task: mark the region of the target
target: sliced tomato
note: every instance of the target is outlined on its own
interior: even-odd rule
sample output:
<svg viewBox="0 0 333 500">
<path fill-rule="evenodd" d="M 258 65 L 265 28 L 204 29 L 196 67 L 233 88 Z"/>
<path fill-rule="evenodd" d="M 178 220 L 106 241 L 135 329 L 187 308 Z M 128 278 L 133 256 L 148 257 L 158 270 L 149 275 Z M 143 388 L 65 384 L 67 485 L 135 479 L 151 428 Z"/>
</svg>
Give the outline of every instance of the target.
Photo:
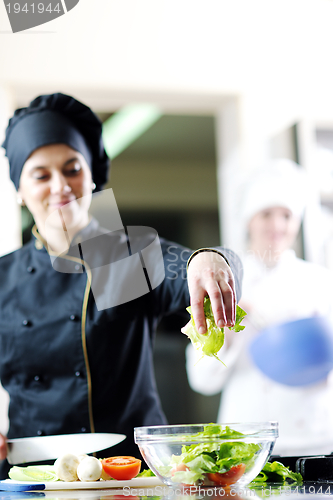
<svg viewBox="0 0 333 500">
<path fill-rule="evenodd" d="M 244 473 L 246 468 L 245 464 L 242 463 L 232 467 L 228 472 L 222 473 L 208 473 L 207 475 L 208 479 L 218 485 L 223 486 L 227 486 L 236 483 Z"/>
<path fill-rule="evenodd" d="M 141 464 L 141 460 L 131 456 L 116 456 L 100 460 L 102 464 L 104 470 L 107 475 L 114 479 L 119 480 L 128 480 L 134 478 L 140 472 Z"/>
</svg>

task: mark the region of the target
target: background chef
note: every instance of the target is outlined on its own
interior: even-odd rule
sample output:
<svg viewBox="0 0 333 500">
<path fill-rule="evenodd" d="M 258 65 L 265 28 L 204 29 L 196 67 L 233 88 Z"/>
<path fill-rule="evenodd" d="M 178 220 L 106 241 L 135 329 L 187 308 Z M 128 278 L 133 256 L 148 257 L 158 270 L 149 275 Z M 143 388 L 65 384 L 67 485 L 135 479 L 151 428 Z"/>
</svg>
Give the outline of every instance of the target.
<svg viewBox="0 0 333 500">
<path fill-rule="evenodd" d="M 318 315 L 326 317 L 332 313 L 333 299 L 332 275 L 327 269 L 305 261 L 297 257 L 293 248 L 300 226 L 309 188 L 306 176 L 299 165 L 287 159 L 273 160 L 246 179 L 242 193 L 240 220 L 244 229 L 244 237 L 247 241 L 247 251 L 243 258 L 244 272 L 243 292 L 240 304 L 248 314 L 243 323 L 247 328 L 233 337 L 227 334 L 227 342 L 218 355 L 228 367 L 211 358 L 204 359 L 195 365 L 196 355 L 191 345 L 187 349 L 187 371 L 191 388 L 203 394 L 215 394 L 223 390 L 218 416 L 218 422 L 258 421 L 277 420 L 279 424 L 279 438 L 274 448 L 275 453 L 290 455 L 301 453 L 329 453 L 333 451 L 333 399 L 330 378 L 315 384 L 301 387 L 292 387 L 274 382 L 259 371 L 252 361 L 248 350 L 251 342 L 261 330 L 271 325 Z M 266 356 L 275 356 L 270 351 Z"/>
</svg>

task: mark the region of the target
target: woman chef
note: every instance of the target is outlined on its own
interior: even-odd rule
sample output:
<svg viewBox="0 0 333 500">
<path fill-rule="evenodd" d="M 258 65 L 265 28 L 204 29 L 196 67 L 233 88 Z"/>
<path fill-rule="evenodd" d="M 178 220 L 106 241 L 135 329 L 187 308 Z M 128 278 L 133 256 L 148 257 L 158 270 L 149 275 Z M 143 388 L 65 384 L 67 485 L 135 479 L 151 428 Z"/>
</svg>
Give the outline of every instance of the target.
<svg viewBox="0 0 333 500">
<path fill-rule="evenodd" d="M 191 388 L 204 394 L 213 394 L 223 390 L 218 417 L 219 422 L 256 421 L 278 420 L 279 424 L 279 437 L 274 448 L 275 453 L 288 455 L 329 453 L 333 451 L 333 433 L 332 420 L 333 400 L 327 380 L 308 386 L 292 387 L 276 383 L 261 373 L 252 362 L 248 352 L 249 345 L 259 331 L 273 324 L 319 315 L 326 316 L 332 313 L 332 274 L 325 268 L 297 258 L 292 248 L 299 230 L 307 193 L 305 174 L 297 164 L 286 159 L 272 161 L 248 180 L 243 198 L 241 219 L 245 227 L 248 240 L 248 250 L 243 260 L 244 276 L 241 306 L 249 313 L 243 322 L 246 327 L 245 331 L 228 338 L 229 346 L 223 347 L 219 354 L 220 359 L 226 364 L 227 368 L 214 360 L 204 359 L 195 366 L 195 354 L 189 345 L 187 349 L 187 371 Z"/>
<path fill-rule="evenodd" d="M 20 201 L 28 207 L 35 220 L 32 240 L 20 249 L 0 259 L 0 380 L 10 396 L 8 438 L 87 432 L 113 432 L 127 434 L 127 440 L 102 454 L 121 455 L 139 455 L 133 440 L 133 427 L 165 423 L 155 384 L 152 359 L 152 346 L 154 330 L 161 316 L 183 309 L 191 302 L 197 325 L 202 332 L 206 331 L 202 304 L 205 294 L 211 297 L 216 322 L 222 326 L 235 324 L 235 298 L 240 296 L 241 268 L 238 257 L 227 249 L 203 249 L 195 253 L 161 239 L 165 278 L 159 286 L 135 299 L 107 308 L 97 307 L 92 289 L 94 284 L 94 271 L 102 269 L 99 275 L 101 289 L 116 293 L 121 285 L 121 274 L 112 274 L 112 266 L 105 266 L 105 247 L 110 262 L 121 262 L 128 254 L 128 240 L 124 231 L 105 232 L 88 213 L 92 190 L 99 191 L 107 180 L 108 162 L 101 139 L 101 123 L 90 109 L 70 96 L 55 94 L 37 97 L 28 107 L 16 111 L 8 126 L 3 146 L 9 161 L 11 178 L 16 187 Z M 6 458 L 6 438 L 0 435 L 0 459 Z M 181 269 L 189 258 L 187 281 L 182 275 Z M 1 478 L 7 477 L 8 463 L 3 460 Z"/>
</svg>

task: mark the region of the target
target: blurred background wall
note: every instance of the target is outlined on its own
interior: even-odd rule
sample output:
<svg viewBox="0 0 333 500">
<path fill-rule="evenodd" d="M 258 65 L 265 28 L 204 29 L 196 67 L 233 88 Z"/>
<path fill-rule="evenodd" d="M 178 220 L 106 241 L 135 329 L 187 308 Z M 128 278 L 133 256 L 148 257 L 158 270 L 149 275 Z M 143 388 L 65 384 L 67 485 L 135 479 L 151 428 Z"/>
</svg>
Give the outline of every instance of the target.
<svg viewBox="0 0 333 500">
<path fill-rule="evenodd" d="M 192 248 L 224 244 L 242 253 L 237 225 L 237 181 L 242 172 L 249 171 L 270 158 L 287 157 L 300 162 L 313 178 L 313 190 L 297 248 L 298 255 L 333 268 L 333 113 L 331 60 L 333 9 L 333 0 L 208 0 L 204 3 L 197 0 L 149 0 L 120 2 L 115 0 L 80 0 L 77 6 L 65 15 L 47 24 L 15 34 L 11 32 L 4 5 L 0 4 L 0 136 L 12 109 L 25 105 L 38 94 L 59 91 L 72 94 L 93 108 L 105 124 L 132 105 L 143 105 L 155 109 L 154 118 L 124 147 L 114 154 L 108 187 L 113 188 L 124 225 L 151 225 L 163 236 Z M 216 420 L 219 397 L 198 396 L 189 389 L 185 373 L 184 352 L 188 340 L 179 332 L 187 317 L 168 317 L 159 327 L 155 349 L 156 374 L 163 406 L 171 424 Z M 15 193 L 9 180 L 6 160 L 1 152 L 0 193 L 0 255 L 11 251 L 29 238 L 31 223 L 30 213 L 18 211 Z M 4 427 L 6 410 L 4 402 L 0 407 L 3 417 Z"/>
</svg>

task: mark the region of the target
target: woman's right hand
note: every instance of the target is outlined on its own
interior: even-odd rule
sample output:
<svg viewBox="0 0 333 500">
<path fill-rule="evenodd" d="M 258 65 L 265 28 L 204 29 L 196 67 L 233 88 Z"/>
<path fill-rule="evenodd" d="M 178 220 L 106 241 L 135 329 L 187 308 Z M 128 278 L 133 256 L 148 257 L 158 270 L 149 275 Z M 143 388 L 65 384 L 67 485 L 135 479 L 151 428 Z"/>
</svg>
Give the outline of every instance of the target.
<svg viewBox="0 0 333 500">
<path fill-rule="evenodd" d="M 7 454 L 7 450 L 6 437 L 1 434 L 0 435 L 0 460 L 2 460 L 6 458 Z"/>
</svg>

